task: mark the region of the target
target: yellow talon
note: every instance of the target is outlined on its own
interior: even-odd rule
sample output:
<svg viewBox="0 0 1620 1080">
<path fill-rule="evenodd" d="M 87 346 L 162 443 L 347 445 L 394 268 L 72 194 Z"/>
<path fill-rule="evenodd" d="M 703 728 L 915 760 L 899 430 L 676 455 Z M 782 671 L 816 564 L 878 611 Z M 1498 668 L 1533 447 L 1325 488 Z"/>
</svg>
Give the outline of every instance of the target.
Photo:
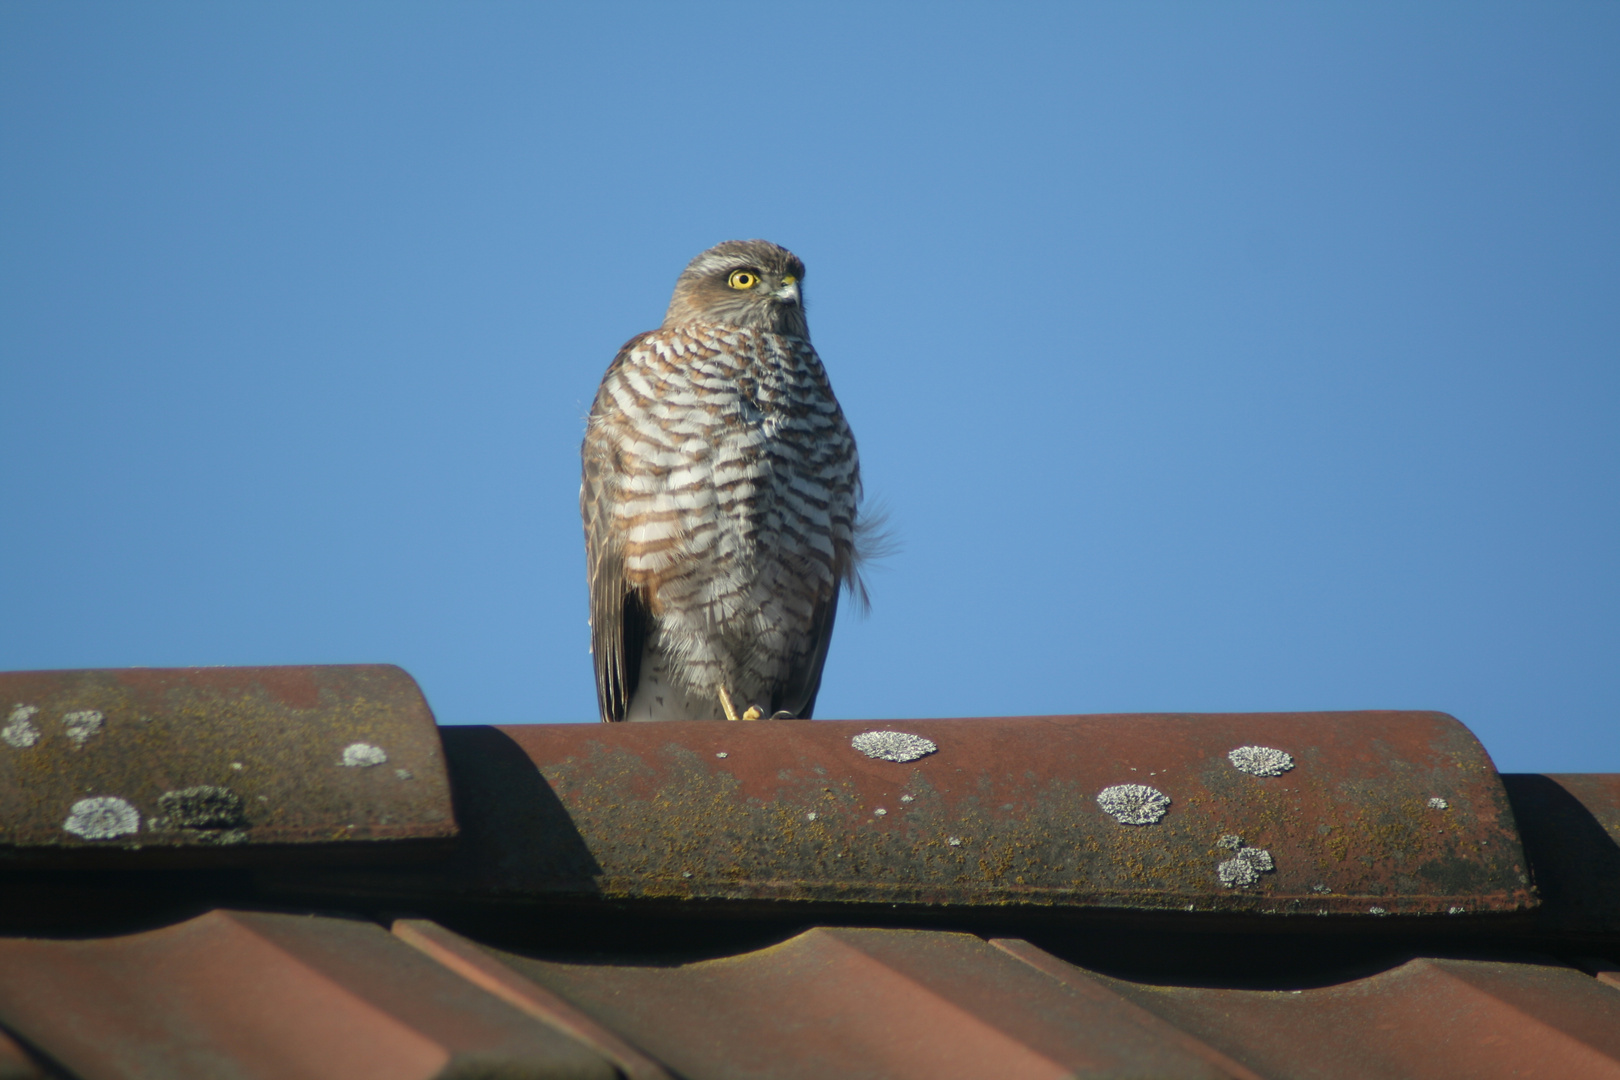
<svg viewBox="0 0 1620 1080">
<path fill-rule="evenodd" d="M 750 707 L 740 715 L 736 711 L 728 693 L 722 684 L 718 689 L 718 695 L 726 720 L 733 722 L 740 721 L 753 721 L 761 719 L 764 715 L 762 710 L 756 705 Z"/>
</svg>

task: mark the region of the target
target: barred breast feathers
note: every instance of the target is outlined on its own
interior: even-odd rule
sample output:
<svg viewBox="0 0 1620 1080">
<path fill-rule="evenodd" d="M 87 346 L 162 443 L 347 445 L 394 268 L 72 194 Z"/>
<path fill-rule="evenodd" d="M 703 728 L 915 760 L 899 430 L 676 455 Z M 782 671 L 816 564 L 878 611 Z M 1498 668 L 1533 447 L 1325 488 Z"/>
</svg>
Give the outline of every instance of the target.
<svg viewBox="0 0 1620 1080">
<path fill-rule="evenodd" d="M 606 440 L 615 482 L 607 494 L 631 575 L 658 577 L 681 557 L 712 551 L 722 521 L 734 521 L 748 540 L 763 541 L 786 561 L 819 563 L 824 570 L 800 569 L 829 583 L 836 579 L 862 596 L 855 545 L 855 505 L 859 497 L 859 471 L 854 442 L 812 346 L 781 335 L 690 325 L 645 333 L 629 341 L 605 379 L 590 419 L 587 443 Z M 767 523 L 776 537 L 760 535 Z"/>
</svg>

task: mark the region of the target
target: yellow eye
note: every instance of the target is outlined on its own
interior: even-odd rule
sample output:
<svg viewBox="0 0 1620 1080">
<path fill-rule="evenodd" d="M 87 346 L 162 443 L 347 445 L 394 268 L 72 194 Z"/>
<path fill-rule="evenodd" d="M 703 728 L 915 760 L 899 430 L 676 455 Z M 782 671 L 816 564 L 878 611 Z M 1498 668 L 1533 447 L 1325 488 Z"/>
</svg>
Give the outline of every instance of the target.
<svg viewBox="0 0 1620 1080">
<path fill-rule="evenodd" d="M 728 285 L 734 289 L 745 290 L 754 288 L 759 284 L 760 278 L 756 273 L 746 270 L 736 270 L 731 273 L 728 279 Z"/>
</svg>

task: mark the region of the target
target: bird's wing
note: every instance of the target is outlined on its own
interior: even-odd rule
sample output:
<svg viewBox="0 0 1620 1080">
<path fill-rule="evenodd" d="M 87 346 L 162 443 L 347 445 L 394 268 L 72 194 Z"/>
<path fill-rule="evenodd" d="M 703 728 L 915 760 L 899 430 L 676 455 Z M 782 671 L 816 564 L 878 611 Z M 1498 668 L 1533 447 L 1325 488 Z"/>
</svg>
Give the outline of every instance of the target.
<svg viewBox="0 0 1620 1080">
<path fill-rule="evenodd" d="M 801 664 L 791 672 L 772 705 L 773 713 L 780 710 L 789 712 L 799 719 L 811 719 L 818 692 L 836 617 L 840 589 L 835 586 L 826 600 L 817 605 L 813 612 L 809 635 L 813 645 Z"/>
<path fill-rule="evenodd" d="M 588 523 L 587 535 L 591 638 L 599 710 L 602 721 L 613 722 L 624 719 L 639 680 L 642 651 L 648 628 L 647 612 L 639 590 L 627 586 L 624 579 L 622 558 L 605 538 L 593 537 Z"/>
<path fill-rule="evenodd" d="M 638 683 L 643 646 L 650 626 L 649 613 L 640 590 L 630 586 L 625 577 L 623 553 L 613 526 L 612 479 L 614 470 L 613 449 L 605 427 L 598 422 L 609 406 L 600 390 L 591 412 L 582 449 L 583 471 L 580 500 L 586 543 L 592 653 L 600 715 L 603 722 L 623 721 Z M 640 335 L 625 345 L 609 368 L 610 375 L 642 339 Z"/>
</svg>

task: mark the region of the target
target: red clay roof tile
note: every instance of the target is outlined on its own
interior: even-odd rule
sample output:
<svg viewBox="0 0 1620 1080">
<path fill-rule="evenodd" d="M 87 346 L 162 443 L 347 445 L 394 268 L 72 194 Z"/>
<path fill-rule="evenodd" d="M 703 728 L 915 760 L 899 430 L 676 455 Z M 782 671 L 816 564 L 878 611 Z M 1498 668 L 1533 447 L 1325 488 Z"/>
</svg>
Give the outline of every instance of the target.
<svg viewBox="0 0 1620 1080">
<path fill-rule="evenodd" d="M 1176 986 L 1151 986 L 1110 979 L 1109 984 L 1147 1009 L 1233 1055 L 1267 1076 L 1311 1077 L 1315 1080 L 1363 1080 L 1368 1077 L 1465 1077 L 1474 1080 L 1515 1077 L 1620 1077 L 1620 995 L 1575 969 L 1530 957 L 1511 962 L 1420 958 L 1379 974 L 1335 985 L 1294 990 L 1245 990 Z"/>
<path fill-rule="evenodd" d="M 0 1032 L 0 1080 L 47 1080 L 46 1075 L 27 1051 L 13 1039 Z"/>
<path fill-rule="evenodd" d="M 1073 1075 L 1149 1075 L 1173 1080 L 1241 1075 L 1223 1071 L 1209 1059 L 1166 1040 L 1135 1009 L 1099 1007 L 970 935 L 922 931 L 819 928 L 755 953 L 674 967 L 560 964 L 503 956 L 507 963 L 572 1000 L 684 1075 L 720 1078 L 873 1078 L 1053 1080 Z"/>
<path fill-rule="evenodd" d="M 1456 720 L 1438 713 L 1372 713 L 1095 716 L 873 722 L 787 721 L 749 724 L 547 725 L 444 731 L 464 836 L 458 855 L 441 866 L 395 877 L 389 888 L 427 899 L 491 895 L 584 899 L 1006 907 L 1010 905 L 1231 913 L 1442 916 L 1527 910 L 1535 901 L 1506 793 L 1479 743 Z M 937 748 L 909 762 L 873 759 L 851 744 L 873 729 L 920 736 Z M 353 874 L 332 877 L 339 888 L 361 887 Z"/>
<path fill-rule="evenodd" d="M 0 939 L 0 1023 L 84 1080 L 148 1076 L 177 1080 L 330 1077 L 352 1080 L 425 1080 L 480 1066 L 503 1077 L 610 1079 L 616 1072 L 593 1051 L 480 990 L 370 923 L 344 919 L 217 911 L 181 924 L 128 936 L 85 941 Z"/>
<path fill-rule="evenodd" d="M 442 751 L 432 716 L 413 679 L 396 666 L 147 669 L 0 673 L 0 842 L 11 865 L 171 865 L 181 861 L 206 865 L 266 861 L 288 866 L 337 846 L 351 860 L 367 842 L 446 841 L 456 833 Z M 372 843 L 398 856 L 398 844 Z M 312 845 L 303 855 L 287 845 Z"/>
<path fill-rule="evenodd" d="M 392 928 L 394 935 L 482 989 L 596 1050 L 618 1068 L 628 1080 L 671 1080 L 671 1076 L 660 1065 L 570 1003 L 501 962 L 483 947 L 428 920 L 396 919 Z"/>
</svg>

